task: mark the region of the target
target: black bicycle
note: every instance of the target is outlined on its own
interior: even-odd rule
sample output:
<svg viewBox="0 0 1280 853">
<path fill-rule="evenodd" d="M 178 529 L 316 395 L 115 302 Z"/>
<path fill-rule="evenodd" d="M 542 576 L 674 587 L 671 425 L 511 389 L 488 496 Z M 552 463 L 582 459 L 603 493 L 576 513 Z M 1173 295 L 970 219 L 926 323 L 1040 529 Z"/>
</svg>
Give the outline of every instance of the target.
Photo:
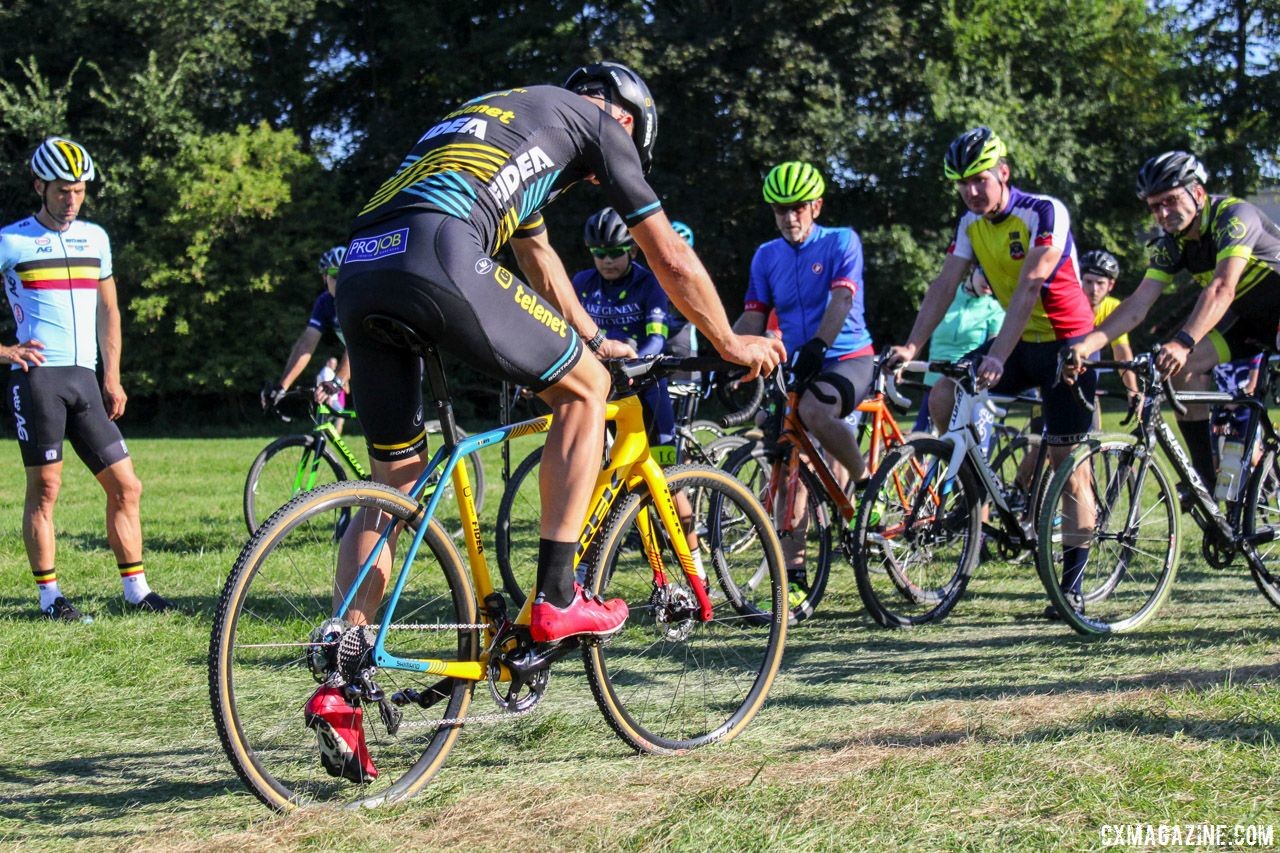
<svg viewBox="0 0 1280 853">
<path fill-rule="evenodd" d="M 1202 554 L 1211 567 L 1224 568 L 1243 555 L 1260 590 L 1273 605 L 1280 608 L 1280 582 L 1272 570 L 1280 570 L 1280 553 L 1274 543 L 1280 524 L 1280 469 L 1276 460 L 1280 442 L 1267 414 L 1263 391 L 1244 393 L 1176 391 L 1167 377 L 1158 375 L 1153 351 L 1129 361 L 1098 361 L 1090 364 L 1134 372 L 1144 397 L 1140 413 L 1131 412 L 1122 425 L 1137 421 L 1132 434 L 1092 437 L 1075 449 L 1058 469 L 1049 486 L 1040 520 L 1038 567 L 1047 592 L 1065 621 L 1082 634 L 1098 634 L 1133 630 L 1151 619 L 1169 597 L 1176 575 L 1181 541 L 1179 519 L 1184 510 L 1203 531 Z M 1249 409 L 1240 458 L 1226 467 L 1239 473 L 1225 483 L 1225 512 L 1195 471 L 1177 437 L 1159 413 L 1165 401 L 1181 414 L 1186 404 L 1235 405 Z M 1087 548 L 1087 559 L 1082 568 L 1068 569 L 1064 564 L 1065 548 Z M 1080 522 L 1065 530 L 1060 519 L 1069 514 Z M 1155 451 L 1162 448 L 1179 486 Z M 1092 408 L 1091 402 L 1078 398 L 1081 405 Z"/>
</svg>

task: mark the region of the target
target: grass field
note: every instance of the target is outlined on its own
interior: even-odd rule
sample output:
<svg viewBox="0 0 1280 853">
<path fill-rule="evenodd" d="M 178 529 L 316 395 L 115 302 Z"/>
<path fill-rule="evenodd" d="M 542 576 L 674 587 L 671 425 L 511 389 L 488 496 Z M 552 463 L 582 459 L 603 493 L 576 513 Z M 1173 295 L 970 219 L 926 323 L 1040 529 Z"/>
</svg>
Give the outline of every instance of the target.
<svg viewBox="0 0 1280 853">
<path fill-rule="evenodd" d="M 59 576 L 65 592 L 97 621 L 91 625 L 54 625 L 36 617 L 35 594 L 21 543 L 22 470 L 12 443 L 0 479 L 0 844 L 10 848 L 499 849 L 855 849 L 878 845 L 931 849 L 1099 847 L 1111 838 L 1107 824 L 1217 824 L 1270 827 L 1280 823 L 1279 613 L 1256 592 L 1244 566 L 1212 571 L 1199 558 L 1199 532 L 1184 526 L 1183 567 L 1169 607 L 1138 635 L 1090 641 L 1040 619 L 1043 595 L 1031 565 L 984 564 L 948 621 L 907 634 L 879 630 L 862 614 L 849 568 L 841 562 L 817 617 L 791 632 L 784 669 L 760 717 L 737 741 L 676 759 L 636 758 L 611 734 L 596 709 L 574 657 L 559 664 L 540 710 L 519 722 L 465 731 L 438 778 L 417 801 L 373 813 L 270 814 L 242 788 L 218 744 L 209 709 L 206 670 L 210 618 L 223 580 L 245 538 L 239 507 L 244 473 L 264 439 L 132 440 L 130 446 L 146 488 L 143 505 L 149 579 L 187 615 L 146 616 L 123 612 L 115 566 L 103 535 L 101 490 L 77 461 L 69 463 L 58 512 Z M 494 456 L 485 516 L 492 518 L 501 492 Z"/>
</svg>

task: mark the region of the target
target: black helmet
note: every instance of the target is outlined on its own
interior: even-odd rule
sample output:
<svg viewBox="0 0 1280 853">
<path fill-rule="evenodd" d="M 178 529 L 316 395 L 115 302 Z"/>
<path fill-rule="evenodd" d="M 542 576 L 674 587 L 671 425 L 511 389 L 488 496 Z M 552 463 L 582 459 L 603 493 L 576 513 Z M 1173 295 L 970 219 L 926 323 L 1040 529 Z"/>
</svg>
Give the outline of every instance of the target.
<svg viewBox="0 0 1280 853">
<path fill-rule="evenodd" d="M 580 67 L 571 73 L 563 87 L 576 93 L 598 96 L 627 110 L 634 118 L 632 138 L 637 150 L 643 170 L 647 173 L 650 169 L 657 128 L 657 113 L 650 91 L 640 76 L 624 65 L 615 62 L 605 61 Z"/>
<path fill-rule="evenodd" d="M 591 215 L 584 225 L 583 238 L 587 247 L 612 247 L 632 245 L 632 238 L 622 217 L 612 208 L 605 208 Z"/>
<path fill-rule="evenodd" d="M 1104 250 L 1095 249 L 1085 253 L 1080 260 L 1082 273 L 1091 274 L 1111 279 L 1119 278 L 1120 266 L 1116 256 Z"/>
<path fill-rule="evenodd" d="M 1178 187 L 1187 187 L 1195 183 L 1203 184 L 1207 182 L 1207 174 L 1203 166 L 1193 154 L 1179 150 L 1164 152 L 1148 160 L 1139 171 L 1136 184 L 1136 191 L 1139 198 L 1144 200 L 1150 196 Z"/>
<path fill-rule="evenodd" d="M 967 178 L 994 167 L 1007 155 L 1006 146 L 989 127 L 981 126 L 964 133 L 952 141 L 944 157 L 944 172 L 948 180 L 957 181 Z"/>
</svg>

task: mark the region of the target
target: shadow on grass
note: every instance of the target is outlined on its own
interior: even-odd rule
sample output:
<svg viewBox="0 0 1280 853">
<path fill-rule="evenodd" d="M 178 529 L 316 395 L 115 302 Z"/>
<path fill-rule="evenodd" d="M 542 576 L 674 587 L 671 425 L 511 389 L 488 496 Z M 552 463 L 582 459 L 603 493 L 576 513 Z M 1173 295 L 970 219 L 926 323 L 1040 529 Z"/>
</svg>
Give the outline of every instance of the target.
<svg viewBox="0 0 1280 853">
<path fill-rule="evenodd" d="M 34 827 L 48 827 L 60 838 L 112 838 L 132 835 L 130 828 L 108 829 L 94 823 L 120 819 L 122 807 L 165 805 L 169 808 L 201 808 L 200 802 L 236 790 L 234 777 L 205 782 L 193 777 L 206 775 L 211 756 L 203 750 L 189 749 L 135 753 L 105 752 L 78 758 L 25 763 L 20 775 L 0 766 L 0 786 L 23 792 L 15 795 L 0 794 L 0 808 L 6 816 Z"/>
</svg>

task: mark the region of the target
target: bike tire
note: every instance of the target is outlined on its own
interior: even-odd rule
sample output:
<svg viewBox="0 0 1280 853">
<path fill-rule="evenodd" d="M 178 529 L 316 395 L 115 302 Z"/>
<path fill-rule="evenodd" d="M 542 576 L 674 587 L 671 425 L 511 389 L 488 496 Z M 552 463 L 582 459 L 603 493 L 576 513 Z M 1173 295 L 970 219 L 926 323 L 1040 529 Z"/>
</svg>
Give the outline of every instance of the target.
<svg viewBox="0 0 1280 853">
<path fill-rule="evenodd" d="M 855 577 L 859 594 L 869 614 L 882 627 L 897 629 L 914 627 L 943 619 L 962 597 L 980 556 L 981 502 L 978 480 L 967 459 L 949 484 L 945 476 L 952 449 L 951 444 L 929 436 L 917 436 L 890 451 L 868 483 L 855 515 L 852 552 Z"/>
<path fill-rule="evenodd" d="M 1245 537 L 1254 536 L 1268 528 L 1280 527 L 1280 462 L 1274 450 L 1266 450 L 1250 479 L 1247 489 L 1242 527 Z M 1249 543 L 1247 539 L 1243 549 L 1253 578 L 1261 593 L 1274 607 L 1280 607 L 1280 540 L 1262 543 Z"/>
<path fill-rule="evenodd" d="M 763 705 L 782 660 L 787 629 L 785 584 L 781 550 L 764 510 L 743 485 L 718 468 L 694 465 L 670 467 L 664 471 L 670 488 L 714 492 L 705 505 L 749 517 L 757 533 L 755 551 L 731 553 L 717 542 L 714 523 L 699 543 L 714 615 L 708 623 L 698 619 L 696 602 L 657 513 L 653 496 L 644 488 L 624 495 L 611 512 L 600 537 L 599 558 L 587 567 L 587 587 L 601 597 L 623 597 L 631 611 L 624 629 L 605 643 L 585 646 L 584 658 L 589 684 L 603 715 L 620 738 L 639 753 L 676 754 L 713 743 L 731 740 L 754 718 Z M 770 582 L 761 607 L 748 615 L 730 601 L 736 581 L 754 573 L 761 560 L 768 565 Z M 643 517 L 655 533 L 650 543 L 630 548 L 627 543 Z M 665 568 L 661 582 L 656 578 L 650 559 L 657 558 Z"/>
<path fill-rule="evenodd" d="M 539 446 L 529 453 L 516 467 L 506 485 L 496 518 L 495 547 L 496 557 L 505 592 L 516 608 L 522 607 L 529 591 L 535 587 L 541 508 L 539 485 L 540 465 L 544 447 Z"/>
<path fill-rule="evenodd" d="M 812 616 L 824 597 L 835 555 L 836 536 L 834 522 L 839 516 L 816 477 L 807 468 L 801 467 L 800 477 L 806 492 L 804 513 L 793 524 L 793 530 L 803 525 L 805 533 L 803 544 L 789 536 L 791 551 L 784 547 L 784 558 L 788 560 L 788 587 L 794 582 L 798 589 L 788 595 L 792 625 Z M 781 516 L 786 510 L 786 496 L 782 488 L 774 495 L 772 484 L 785 481 L 785 462 L 766 449 L 762 441 L 754 441 L 737 448 L 726 459 L 721 469 L 742 482 L 766 510 L 774 521 L 774 531 L 781 537 Z M 768 576 L 762 571 L 757 571 L 747 584 L 754 587 L 762 583 Z M 797 568 L 805 570 L 802 578 L 798 573 Z"/>
<path fill-rule="evenodd" d="M 1118 435 L 1088 439 L 1072 451 L 1054 473 L 1042 508 L 1038 530 L 1037 569 L 1049 600 L 1057 613 L 1073 630 L 1086 636 L 1134 631 L 1153 619 L 1168 598 L 1177 575 L 1180 540 L 1180 504 L 1170 478 L 1159 458 L 1139 447 L 1135 437 Z M 1082 612 L 1069 604 L 1061 571 L 1066 539 L 1085 541 L 1090 553 L 1081 577 Z M 1067 510 L 1082 503 L 1067 490 L 1071 477 L 1088 468 L 1090 483 L 1088 494 L 1096 513 L 1091 531 L 1068 535 L 1066 527 Z"/>
<path fill-rule="evenodd" d="M 334 644 L 318 642 L 318 628 L 331 620 L 338 548 L 331 535 L 335 515 L 352 514 L 351 534 L 376 518 L 403 524 L 411 536 L 421 522 L 420 505 L 395 489 L 365 481 L 345 481 L 303 493 L 276 512 L 246 544 L 225 583 L 215 613 L 208 655 L 209 688 L 214 719 L 223 747 L 238 776 L 258 799 L 277 812 L 315 805 L 375 806 L 412 797 L 438 772 L 462 725 L 440 721 L 465 717 L 475 683 L 404 670 L 377 669 L 376 679 L 388 694 L 408 688 L 424 691 L 434 688 L 440 700 L 430 708 L 407 704 L 397 734 L 390 733 L 376 703 L 364 702 L 362 726 L 377 774 L 356 783 L 330 776 L 321 765 L 315 733 L 304 725 L 303 707 L 321 679 L 312 670 Z M 476 660 L 480 647 L 478 631 L 464 627 L 477 621 L 474 595 L 457 551 L 444 529 L 432 520 L 397 608 L 413 622 L 387 635 L 386 649 L 402 657 Z M 371 616 L 374 623 L 385 610 L 385 601 Z"/>
<path fill-rule="evenodd" d="M 249 534 L 253 535 L 271 514 L 287 503 L 301 491 L 320 485 L 347 480 L 349 474 L 342 463 L 326 445 L 317 460 L 315 453 L 319 440 L 316 435 L 307 433 L 283 436 L 273 441 L 256 456 L 246 478 L 243 497 L 243 515 Z M 302 482 L 300 488 L 295 489 L 294 485 L 307 467 L 315 465 L 315 479 Z"/>
</svg>

